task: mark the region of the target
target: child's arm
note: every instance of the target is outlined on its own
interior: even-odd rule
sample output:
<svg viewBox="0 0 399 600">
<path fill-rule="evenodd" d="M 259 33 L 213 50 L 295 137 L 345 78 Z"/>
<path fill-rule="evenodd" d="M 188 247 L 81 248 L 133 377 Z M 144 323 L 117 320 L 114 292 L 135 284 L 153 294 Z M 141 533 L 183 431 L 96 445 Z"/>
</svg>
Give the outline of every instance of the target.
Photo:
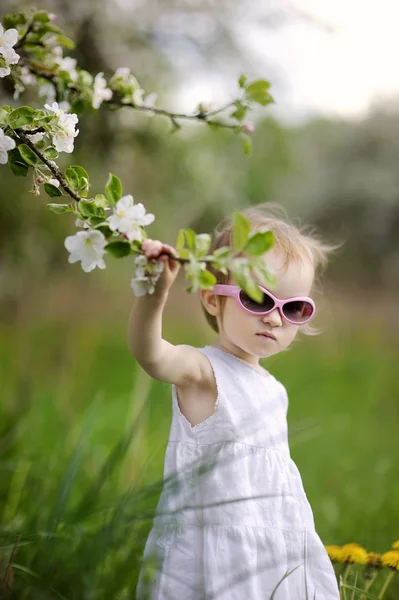
<svg viewBox="0 0 399 600">
<path fill-rule="evenodd" d="M 131 353 L 150 376 L 160 381 L 172 383 L 182 388 L 205 383 L 208 379 L 212 380 L 213 375 L 208 360 L 200 351 L 193 347 L 185 345 L 174 346 L 162 338 L 162 322 L 163 310 L 168 297 L 169 290 L 175 279 L 180 268 L 178 261 L 168 258 L 175 255 L 174 249 L 160 242 L 147 239 L 142 243 L 142 249 L 147 258 L 160 258 L 164 263 L 164 270 L 156 285 L 155 294 L 136 297 L 131 310 L 128 327 L 128 343 Z"/>
</svg>

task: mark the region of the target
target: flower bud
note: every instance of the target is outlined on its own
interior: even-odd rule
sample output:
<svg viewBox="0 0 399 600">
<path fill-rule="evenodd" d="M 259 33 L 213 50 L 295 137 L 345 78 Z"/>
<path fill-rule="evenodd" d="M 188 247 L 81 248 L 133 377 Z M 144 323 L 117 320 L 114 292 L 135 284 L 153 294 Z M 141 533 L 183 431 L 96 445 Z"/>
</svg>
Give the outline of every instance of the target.
<svg viewBox="0 0 399 600">
<path fill-rule="evenodd" d="M 39 176 L 36 178 L 36 182 L 39 184 L 41 184 L 45 182 L 45 179 L 43 177 Z"/>
<path fill-rule="evenodd" d="M 246 133 L 251 134 L 255 132 L 256 128 L 256 126 L 252 123 L 248 123 L 243 125 L 242 126 L 242 130 Z"/>
</svg>

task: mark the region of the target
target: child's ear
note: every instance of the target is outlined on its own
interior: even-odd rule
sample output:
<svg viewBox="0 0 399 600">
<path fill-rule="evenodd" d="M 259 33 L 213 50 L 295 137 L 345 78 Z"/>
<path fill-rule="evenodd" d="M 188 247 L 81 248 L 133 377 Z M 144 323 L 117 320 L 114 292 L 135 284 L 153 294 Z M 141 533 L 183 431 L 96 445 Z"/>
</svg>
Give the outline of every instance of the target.
<svg viewBox="0 0 399 600">
<path fill-rule="evenodd" d="M 203 305 L 209 314 L 213 316 L 217 316 L 220 312 L 218 299 L 216 295 L 214 294 L 212 290 L 208 290 L 200 289 L 200 298 Z"/>
</svg>

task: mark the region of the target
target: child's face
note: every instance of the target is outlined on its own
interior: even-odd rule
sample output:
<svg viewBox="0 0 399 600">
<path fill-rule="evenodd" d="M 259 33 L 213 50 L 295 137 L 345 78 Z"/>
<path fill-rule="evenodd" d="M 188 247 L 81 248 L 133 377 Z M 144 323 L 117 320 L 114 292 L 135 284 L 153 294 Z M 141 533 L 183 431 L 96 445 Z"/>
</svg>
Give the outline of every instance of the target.
<svg viewBox="0 0 399 600">
<path fill-rule="evenodd" d="M 289 323 L 282 318 L 277 308 L 267 315 L 253 315 L 242 309 L 233 297 L 226 297 L 222 320 L 218 314 L 217 316 L 219 327 L 219 343 L 227 350 L 249 362 L 257 363 L 259 358 L 263 358 L 271 356 L 286 349 L 294 339 L 300 326 Z M 301 261 L 290 262 L 287 267 L 283 268 L 284 256 L 272 249 L 265 256 L 265 262 L 275 271 L 277 279 L 277 287 L 270 291 L 279 299 L 302 296 L 309 296 L 314 276 L 314 270 L 310 261 L 306 258 Z M 264 332 L 269 333 L 275 336 L 275 340 L 258 334 Z"/>
</svg>

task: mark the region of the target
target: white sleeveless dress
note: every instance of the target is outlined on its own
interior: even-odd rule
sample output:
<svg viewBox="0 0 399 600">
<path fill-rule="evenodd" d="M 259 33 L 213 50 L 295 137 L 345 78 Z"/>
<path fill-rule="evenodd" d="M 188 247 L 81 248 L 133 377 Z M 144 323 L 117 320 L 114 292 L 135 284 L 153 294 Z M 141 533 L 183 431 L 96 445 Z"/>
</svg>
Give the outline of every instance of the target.
<svg viewBox="0 0 399 600">
<path fill-rule="evenodd" d="M 137 600 L 269 600 L 274 592 L 273 600 L 339 600 L 339 593 L 333 568 L 314 526 L 313 516 L 296 466 L 290 457 L 287 432 L 288 397 L 284 386 L 265 370 L 260 371 L 233 355 L 215 347 L 206 346 L 199 349 L 208 357 L 215 375 L 218 393 L 214 414 L 198 425 L 192 427 L 179 409 L 175 386 L 172 386 L 173 417 L 165 459 L 164 484 L 153 525 L 145 548 L 143 565 L 137 589 Z M 284 578 L 288 570 L 293 572 Z"/>
</svg>

